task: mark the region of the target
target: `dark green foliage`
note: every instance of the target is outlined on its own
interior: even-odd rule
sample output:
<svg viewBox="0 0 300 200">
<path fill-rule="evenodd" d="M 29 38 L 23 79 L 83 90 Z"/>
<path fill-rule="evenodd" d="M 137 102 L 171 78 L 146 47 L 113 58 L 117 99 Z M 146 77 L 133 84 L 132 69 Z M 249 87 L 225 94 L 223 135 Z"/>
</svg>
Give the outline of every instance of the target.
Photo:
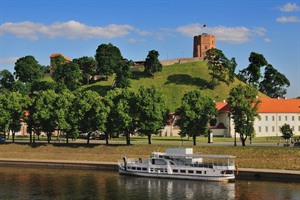
<svg viewBox="0 0 300 200">
<path fill-rule="evenodd" d="M 273 98 L 282 97 L 286 94 L 286 87 L 290 86 L 290 82 L 289 81 L 284 74 L 282 74 L 275 69 L 272 65 L 268 64 L 265 69 L 263 82 L 262 80 L 259 85 L 259 87 L 260 91 Z"/>
<path fill-rule="evenodd" d="M 108 140 L 108 135 L 111 136 L 115 136 L 123 133 L 126 137 L 126 144 L 130 146 L 130 134 L 133 134 L 136 127 L 135 102 L 135 95 L 133 91 L 126 89 L 122 89 L 116 88 L 116 89 L 109 91 L 106 96 L 104 100 L 106 106 L 109 107 L 109 111 L 107 120 L 106 125 L 106 135 Z"/>
<path fill-rule="evenodd" d="M 234 57 L 230 60 L 225 56 L 221 50 L 214 48 L 206 51 L 206 56 L 205 54 L 204 60 L 207 61 L 207 65 L 209 70 L 212 77 L 211 83 L 210 84 L 212 88 L 213 88 L 218 85 L 219 85 L 219 81 L 222 81 L 228 84 L 234 81 L 234 72 L 237 65 Z"/>
<path fill-rule="evenodd" d="M 151 135 L 154 134 L 158 134 L 158 131 L 163 128 L 164 124 L 163 120 L 166 113 L 167 112 L 165 102 L 161 91 L 159 90 L 154 86 L 153 86 L 146 88 L 142 86 L 141 86 L 138 91 L 137 95 L 136 96 L 136 111 L 138 120 L 137 127 L 137 131 L 142 135 L 147 135 L 148 137 L 148 143 L 151 144 Z"/>
<path fill-rule="evenodd" d="M 158 58 L 159 54 L 158 51 L 154 50 L 150 50 L 152 51 L 149 51 L 146 59 L 145 60 L 144 66 L 145 70 L 144 70 L 146 74 L 151 75 L 149 76 L 154 76 L 154 73 L 162 71 L 162 65 L 159 61 Z"/>
<path fill-rule="evenodd" d="M 82 76 L 81 77 L 81 72 L 79 68 L 78 64 L 77 64 L 73 62 L 67 62 L 67 63 L 60 65 L 57 66 L 54 71 L 52 77 L 59 85 L 62 89 L 64 85 L 70 90 L 74 90 L 78 88 L 81 84 Z"/>
<path fill-rule="evenodd" d="M 43 69 L 35 59 L 33 56 L 27 56 L 20 58 L 16 61 L 15 66 L 15 72 L 14 74 L 16 78 L 17 79 L 24 83 L 28 83 L 27 82 L 31 83 L 43 77 L 44 75 L 44 71 Z"/>
<path fill-rule="evenodd" d="M 251 52 L 249 59 L 250 64 L 249 65 L 248 67 L 240 71 L 238 76 L 240 80 L 241 80 L 247 83 L 256 87 L 260 84 L 259 83 L 261 76 L 261 67 L 266 66 L 268 63 L 262 54 L 254 53 L 256 52 Z"/>
<path fill-rule="evenodd" d="M 110 43 L 108 44 L 103 44 L 99 45 L 96 51 L 95 58 L 98 64 L 96 69 L 96 73 L 100 75 L 104 75 L 107 76 L 111 75 L 116 72 L 119 67 L 120 67 L 120 63 L 123 59 L 123 58 L 119 49 L 120 48 L 118 48 Z"/>
<path fill-rule="evenodd" d="M 258 92 L 256 88 L 252 86 L 248 85 L 244 86 L 240 84 L 235 87 L 231 89 L 229 96 L 227 100 L 230 106 L 231 117 L 233 118 L 235 126 L 235 131 L 240 134 L 240 138 L 243 146 L 245 146 L 245 142 L 248 136 L 252 137 L 254 133 L 254 122 L 255 118 L 259 116 L 257 112 L 259 104 L 260 101 L 257 98 L 257 94 Z"/>
<path fill-rule="evenodd" d="M 120 64 L 119 68 L 116 70 L 116 74 L 115 87 L 120 88 L 125 88 L 130 87 L 130 81 L 129 79 L 131 75 L 130 66 L 130 62 L 127 60 L 123 60 Z"/>
<path fill-rule="evenodd" d="M 73 59 L 73 62 L 79 65 L 80 70 L 82 71 L 82 75 L 84 82 L 84 84 L 89 84 L 91 77 L 95 74 L 97 63 L 93 57 L 89 57 L 85 56 L 84 57 Z"/>
<path fill-rule="evenodd" d="M 185 94 L 183 98 L 182 97 L 182 102 L 181 106 L 177 109 L 176 114 L 179 115 L 179 120 L 178 118 L 177 123 L 180 127 L 180 133 L 181 137 L 188 136 L 193 138 L 193 144 L 196 145 L 196 137 L 201 135 L 205 135 L 207 132 L 209 123 L 217 114 L 215 104 L 211 98 L 202 94 L 201 90 L 195 90 Z"/>
<path fill-rule="evenodd" d="M 15 80 L 14 81 L 14 77 L 8 70 L 4 69 L 5 70 L 0 71 L 0 89 L 6 89 L 10 91 L 12 90 L 12 86 Z"/>
<path fill-rule="evenodd" d="M 282 136 L 287 142 L 288 145 L 288 140 L 293 136 L 293 132 L 289 124 L 284 124 L 284 125 L 280 127 L 280 131 L 282 134 Z"/>
</svg>

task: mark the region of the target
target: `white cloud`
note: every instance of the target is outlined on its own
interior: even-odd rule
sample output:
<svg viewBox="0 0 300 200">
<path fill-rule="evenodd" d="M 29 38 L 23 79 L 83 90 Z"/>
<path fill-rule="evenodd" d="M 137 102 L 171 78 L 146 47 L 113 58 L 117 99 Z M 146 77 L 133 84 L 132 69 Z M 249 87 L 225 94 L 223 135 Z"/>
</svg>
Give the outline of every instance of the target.
<svg viewBox="0 0 300 200">
<path fill-rule="evenodd" d="M 271 39 L 267 38 L 266 39 L 265 37 L 264 42 L 269 43 L 271 42 Z"/>
<path fill-rule="evenodd" d="M 16 62 L 19 58 L 20 57 L 9 57 L 7 58 L 0 58 L 0 64 L 11 64 Z"/>
<path fill-rule="evenodd" d="M 122 25 L 111 24 L 107 26 L 103 27 L 95 26 L 88 26 L 82 23 L 73 20 L 65 22 L 57 22 L 50 25 L 46 25 L 38 23 L 30 22 L 26 21 L 17 23 L 5 23 L 0 26 L 0 35 L 4 35 L 6 33 L 10 33 L 16 36 L 21 38 L 25 38 L 35 40 L 42 36 L 45 36 L 50 38 L 63 37 L 70 39 L 79 39 L 102 38 L 110 38 L 121 37 L 126 35 L 130 33 L 130 31 L 134 30 L 134 27 L 126 24 Z"/>
<path fill-rule="evenodd" d="M 244 43 L 250 41 L 251 37 L 255 35 L 263 36 L 266 32 L 266 29 L 262 28 L 258 28 L 252 29 L 252 30 L 242 26 L 240 27 L 229 27 L 221 26 L 205 28 L 201 27 L 200 24 L 196 23 L 197 24 L 192 24 L 185 26 L 179 27 L 178 26 L 177 31 L 185 35 L 192 37 L 203 33 L 207 33 L 215 35 L 216 39 L 219 41 L 221 41 L 229 43 L 233 43 L 237 44 Z"/>
<path fill-rule="evenodd" d="M 290 16 L 288 17 L 280 17 L 276 19 L 277 22 L 286 23 L 295 23 L 300 22 L 300 21 L 297 16 Z"/>
<path fill-rule="evenodd" d="M 300 9 L 298 5 L 294 3 L 292 4 L 293 3 L 288 3 L 286 4 L 281 7 L 280 8 L 281 11 L 286 12 L 299 11 Z"/>
</svg>

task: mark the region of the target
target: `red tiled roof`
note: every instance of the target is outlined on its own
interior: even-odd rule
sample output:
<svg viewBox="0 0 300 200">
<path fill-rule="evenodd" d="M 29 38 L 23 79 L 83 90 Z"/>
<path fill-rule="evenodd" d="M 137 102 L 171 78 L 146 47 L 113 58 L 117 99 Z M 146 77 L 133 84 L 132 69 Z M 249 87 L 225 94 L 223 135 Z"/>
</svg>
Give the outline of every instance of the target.
<svg viewBox="0 0 300 200">
<path fill-rule="evenodd" d="M 71 59 L 62 55 L 61 53 L 54 53 L 52 54 L 51 54 L 50 58 L 53 58 L 59 56 L 63 56 L 67 61 L 71 61 Z"/>
<path fill-rule="evenodd" d="M 258 110 L 258 113 L 300 113 L 300 99 L 287 99 L 267 98 L 259 98 L 260 102 Z M 225 112 L 229 112 L 230 110 L 228 103 L 224 102 L 216 102 L 216 107 L 218 111 L 219 112 L 223 113 Z"/>
</svg>

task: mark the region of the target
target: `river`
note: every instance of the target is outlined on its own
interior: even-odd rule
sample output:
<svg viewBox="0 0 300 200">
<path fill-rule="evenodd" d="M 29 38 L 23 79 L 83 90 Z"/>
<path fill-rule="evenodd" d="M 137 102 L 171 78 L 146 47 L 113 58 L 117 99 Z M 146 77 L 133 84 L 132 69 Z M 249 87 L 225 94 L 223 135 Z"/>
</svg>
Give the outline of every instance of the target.
<svg viewBox="0 0 300 200">
<path fill-rule="evenodd" d="M 109 171 L 80 170 L 60 169 L 36 168 L 6 167 L 0 167 L 0 200 L 7 200 L 13 199 L 24 200 L 84 200 L 102 199 L 113 200 L 133 200 L 137 199 L 150 200 L 163 199 L 161 200 L 186 199 L 194 200 L 201 199 L 205 199 L 210 200 L 212 199 L 225 200 L 235 199 L 248 200 L 300 200 L 300 183 L 287 183 L 273 182 L 251 181 L 237 181 L 233 183 L 200 182 L 196 181 L 133 177 L 127 176 L 120 176 L 117 172 Z"/>
</svg>

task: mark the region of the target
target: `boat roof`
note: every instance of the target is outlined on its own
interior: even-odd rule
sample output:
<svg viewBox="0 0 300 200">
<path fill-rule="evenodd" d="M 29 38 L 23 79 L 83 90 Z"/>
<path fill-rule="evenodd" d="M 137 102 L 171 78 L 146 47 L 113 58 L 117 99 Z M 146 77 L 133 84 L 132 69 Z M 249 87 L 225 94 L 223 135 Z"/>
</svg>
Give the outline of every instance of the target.
<svg viewBox="0 0 300 200">
<path fill-rule="evenodd" d="M 172 154 L 168 153 L 168 154 L 160 152 L 153 152 L 153 154 L 157 154 L 171 157 L 183 157 L 200 158 L 210 158 L 219 159 L 217 158 L 222 159 L 232 159 L 236 158 L 236 156 L 228 155 L 218 154 L 220 155 L 216 154 Z"/>
</svg>

